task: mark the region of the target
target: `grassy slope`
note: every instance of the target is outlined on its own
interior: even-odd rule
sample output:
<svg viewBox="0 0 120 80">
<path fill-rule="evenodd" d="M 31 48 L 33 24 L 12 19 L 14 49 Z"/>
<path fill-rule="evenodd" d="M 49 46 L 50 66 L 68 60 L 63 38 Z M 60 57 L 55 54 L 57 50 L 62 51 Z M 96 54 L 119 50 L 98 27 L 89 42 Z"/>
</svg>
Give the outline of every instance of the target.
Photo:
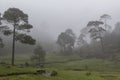
<svg viewBox="0 0 120 80">
<path fill-rule="evenodd" d="M 78 56 L 63 56 L 51 55 L 47 55 L 46 60 L 46 62 L 59 62 L 61 63 L 56 63 L 46 64 L 47 69 L 50 70 L 54 70 L 54 69 L 58 72 L 58 76 L 54 77 L 47 77 L 40 75 L 22 75 L 18 76 L 4 77 L 0 77 L 0 80 L 120 80 L 120 65 L 119 63 L 115 63 L 110 61 L 105 61 L 97 59 L 87 59 L 83 60 Z M 0 74 L 5 74 L 15 72 L 32 72 L 36 71 L 37 68 L 21 68 L 13 67 L 9 68 L 2 66 L 0 66 Z M 16 56 L 16 62 L 17 64 L 21 64 L 25 62 L 30 62 L 29 56 L 25 55 L 18 55 L 20 56 Z M 0 60 L 7 62 L 10 62 L 10 57 L 1 57 Z M 86 67 L 87 64 L 87 70 L 85 71 L 72 71 L 75 69 L 80 69 L 84 70 Z M 92 75 L 88 76 L 86 76 L 86 73 L 89 71 L 93 72 L 92 73 Z"/>
<path fill-rule="evenodd" d="M 100 75 L 96 72 L 92 72 L 92 75 L 88 76 L 85 74 L 88 72 L 84 71 L 80 71 L 82 72 L 69 70 L 54 69 L 46 69 L 49 70 L 56 70 L 58 73 L 58 75 L 54 77 L 48 77 L 41 75 L 22 75 L 16 76 L 4 77 L 0 77 L 0 80 L 104 80 L 104 78 L 100 77 Z M 36 68 L 22 68 L 12 67 L 8 68 L 3 66 L 0 66 L 0 74 L 4 74 L 18 72 L 34 72 L 38 69 Z"/>
<path fill-rule="evenodd" d="M 47 68 L 46 70 L 54 70 L 58 72 L 58 75 L 54 77 L 48 77 L 41 75 L 22 75 L 16 76 L 4 77 L 0 77 L 0 80 L 119 80 L 120 78 L 120 73 L 118 72 L 102 72 L 92 71 L 90 76 L 88 76 L 85 74 L 89 72 L 87 71 L 78 71 L 68 70 L 56 69 L 52 69 L 48 68 L 50 69 Z M 13 67 L 9 68 L 2 66 L 0 66 L 0 74 L 4 74 L 16 72 L 34 72 L 38 69 L 36 68 L 21 68 Z"/>
</svg>

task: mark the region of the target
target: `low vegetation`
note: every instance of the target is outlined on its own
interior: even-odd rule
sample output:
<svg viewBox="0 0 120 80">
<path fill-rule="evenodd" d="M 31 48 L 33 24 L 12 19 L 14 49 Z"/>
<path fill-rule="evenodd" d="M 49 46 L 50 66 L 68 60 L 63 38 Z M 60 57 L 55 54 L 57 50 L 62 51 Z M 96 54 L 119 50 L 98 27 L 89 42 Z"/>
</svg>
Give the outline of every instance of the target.
<svg viewBox="0 0 120 80">
<path fill-rule="evenodd" d="M 99 59 L 81 59 L 80 57 L 76 56 L 68 56 L 70 57 L 63 56 L 59 56 L 55 54 L 49 55 L 48 53 L 46 59 L 46 60 L 51 62 L 45 64 L 45 68 L 37 67 L 31 67 L 33 66 L 27 67 L 24 65 L 24 62 L 28 61 L 27 56 L 23 59 L 25 60 L 20 62 L 18 61 L 21 61 L 16 59 L 16 64 L 17 62 L 23 64 L 23 66 L 22 66 L 19 64 L 16 66 L 13 67 L 13 66 L 6 65 L 0 66 L 0 75 L 6 75 L 6 76 L 0 77 L 0 80 L 25 80 L 27 79 L 32 80 L 36 80 L 40 79 L 45 80 L 68 80 L 66 79 L 73 80 L 114 80 L 119 80 L 120 78 L 120 63 L 116 63 L 112 61 L 103 60 Z M 57 75 L 55 76 L 49 76 L 38 74 L 34 74 L 32 73 L 36 73 L 37 70 L 45 70 L 49 72 L 56 71 L 57 73 Z M 28 73 L 26 74 L 17 75 L 7 76 L 8 73 L 9 74 L 14 74 L 18 73 Z M 22 56 L 21 54 L 21 58 L 17 58 L 20 59 L 22 59 L 23 54 Z M 2 58 L 3 60 L 5 59 L 3 58 Z M 7 63 L 8 59 L 6 62 Z M 23 56 L 25 57 L 25 55 Z M 30 62 L 29 64 L 31 64 Z"/>
</svg>

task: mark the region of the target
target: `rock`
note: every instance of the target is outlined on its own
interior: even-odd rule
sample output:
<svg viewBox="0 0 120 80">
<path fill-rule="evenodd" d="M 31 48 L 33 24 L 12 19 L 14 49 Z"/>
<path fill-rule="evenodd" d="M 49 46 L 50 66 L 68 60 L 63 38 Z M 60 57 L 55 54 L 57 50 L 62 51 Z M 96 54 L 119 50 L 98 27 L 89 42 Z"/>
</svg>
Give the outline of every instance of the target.
<svg viewBox="0 0 120 80">
<path fill-rule="evenodd" d="M 51 76 L 56 76 L 58 73 L 55 71 L 50 72 L 45 70 L 37 70 L 36 72 L 39 74 L 41 74 L 48 77 Z"/>
<path fill-rule="evenodd" d="M 36 72 L 40 74 L 46 73 L 46 70 L 37 70 Z"/>
<path fill-rule="evenodd" d="M 43 75 L 47 77 L 51 76 L 51 72 L 47 72 L 46 70 L 46 72 L 41 75 Z"/>
</svg>

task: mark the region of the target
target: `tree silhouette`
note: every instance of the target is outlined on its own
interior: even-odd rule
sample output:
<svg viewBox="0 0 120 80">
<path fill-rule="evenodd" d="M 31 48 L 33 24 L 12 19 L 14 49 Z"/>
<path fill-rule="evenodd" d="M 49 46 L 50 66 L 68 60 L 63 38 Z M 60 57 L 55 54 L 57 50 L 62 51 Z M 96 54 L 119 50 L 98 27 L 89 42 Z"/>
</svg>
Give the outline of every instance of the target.
<svg viewBox="0 0 120 80">
<path fill-rule="evenodd" d="M 5 11 L 3 15 L 3 19 L 1 20 L 8 22 L 6 23 L 10 23 L 8 24 L 13 26 L 11 29 L 11 26 L 6 26 L 8 27 L 4 29 L 3 34 L 7 36 L 12 35 L 13 35 L 12 40 L 13 38 L 12 49 L 12 60 L 11 64 L 14 65 L 14 58 L 15 54 L 14 56 L 15 52 L 15 41 L 18 41 L 22 43 L 27 44 L 34 45 L 35 44 L 35 40 L 29 35 L 25 34 L 30 31 L 31 27 L 32 28 L 34 27 L 28 23 L 28 15 L 24 13 L 24 12 L 17 8 L 9 8 L 9 9 Z"/>
<path fill-rule="evenodd" d="M 4 30 L 6 26 L 2 26 L 2 21 L 1 23 L 2 19 L 2 16 L 0 12 L 0 33 L 3 34 L 3 30 Z M 0 48 L 3 48 L 4 46 L 3 41 L 0 35 Z"/>
<path fill-rule="evenodd" d="M 111 26 L 107 24 L 107 21 L 111 19 L 112 19 L 110 15 L 106 14 L 102 14 L 104 15 L 100 16 L 100 21 L 101 19 L 104 23 L 104 26 L 105 30 L 110 29 L 111 29 Z"/>
<path fill-rule="evenodd" d="M 90 32 L 90 37 L 93 39 L 97 40 L 98 38 L 100 40 L 103 53 L 104 53 L 104 50 L 103 39 L 102 40 L 103 34 L 102 36 L 103 32 L 107 31 L 105 29 L 100 26 L 101 25 L 105 24 L 101 21 L 90 21 L 87 25 L 87 27 L 90 27 L 89 34 Z"/>
<path fill-rule="evenodd" d="M 67 29 L 65 32 L 63 32 L 58 36 L 57 43 L 58 44 L 60 45 L 63 51 L 63 52 L 68 51 L 72 51 L 73 47 L 74 47 L 75 39 L 75 35 L 71 29 Z"/>
<path fill-rule="evenodd" d="M 45 58 L 46 53 L 40 45 L 38 45 L 34 50 L 34 54 L 31 58 L 32 61 L 35 61 L 36 65 L 38 65 L 42 67 L 44 66 Z"/>
</svg>

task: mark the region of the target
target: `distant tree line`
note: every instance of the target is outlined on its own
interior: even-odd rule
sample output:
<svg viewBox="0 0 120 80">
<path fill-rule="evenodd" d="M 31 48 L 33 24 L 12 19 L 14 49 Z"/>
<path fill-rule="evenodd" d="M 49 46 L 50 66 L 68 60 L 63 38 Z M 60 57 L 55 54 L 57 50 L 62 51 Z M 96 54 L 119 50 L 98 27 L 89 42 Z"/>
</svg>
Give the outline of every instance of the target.
<svg viewBox="0 0 120 80">
<path fill-rule="evenodd" d="M 108 23 L 109 20 L 112 19 L 110 15 L 106 14 L 104 14 L 97 20 L 93 20 L 88 22 L 84 28 L 82 29 L 81 30 L 79 37 L 76 36 L 72 29 L 67 29 L 59 34 L 56 43 L 59 45 L 60 49 L 59 54 L 64 55 L 75 55 L 75 54 L 80 56 L 83 58 L 97 58 L 113 60 L 119 61 L 120 51 L 120 22 L 116 22 L 115 26 L 113 31 L 112 28 Z M 2 38 L 2 36 L 11 36 L 12 44 L 12 49 L 11 56 L 12 54 L 11 63 L 13 65 L 15 65 L 15 54 L 16 42 L 19 42 L 25 44 L 34 45 L 36 44 L 36 40 L 32 38 L 29 34 L 30 30 L 34 27 L 30 24 L 29 25 L 28 16 L 28 15 L 21 10 L 17 8 L 9 8 L 2 14 L 0 14 L 0 34 L 1 32 L 0 39 L 0 48 L 2 48 L 5 46 L 4 41 Z M 31 59 L 34 63 L 36 65 L 43 67 L 45 62 L 46 51 L 45 51 L 41 45 L 39 45 L 34 49 L 33 53 L 34 53 L 31 58 Z"/>
<path fill-rule="evenodd" d="M 58 34 L 57 44 L 62 47 L 61 48 L 62 52 L 59 53 L 63 54 L 62 53 L 69 55 L 72 51 L 72 54 L 76 54 L 84 58 L 99 58 L 104 59 L 115 60 L 119 61 L 120 51 L 120 22 L 118 22 L 114 25 L 116 26 L 110 26 L 108 23 L 108 21 L 112 19 L 110 15 L 106 14 L 103 14 L 98 20 L 90 21 L 89 21 L 87 25 L 82 29 L 81 30 L 79 37 L 77 38 L 75 34 L 70 38 L 68 37 L 70 36 L 65 33 L 67 32 L 62 32 L 59 36 Z M 72 29 L 70 29 L 72 33 L 73 35 L 73 33 Z M 72 46 L 68 45 L 71 44 L 72 44 Z M 112 27 L 114 27 L 113 29 L 112 31 Z M 77 47 L 76 45 L 77 43 Z"/>
</svg>

